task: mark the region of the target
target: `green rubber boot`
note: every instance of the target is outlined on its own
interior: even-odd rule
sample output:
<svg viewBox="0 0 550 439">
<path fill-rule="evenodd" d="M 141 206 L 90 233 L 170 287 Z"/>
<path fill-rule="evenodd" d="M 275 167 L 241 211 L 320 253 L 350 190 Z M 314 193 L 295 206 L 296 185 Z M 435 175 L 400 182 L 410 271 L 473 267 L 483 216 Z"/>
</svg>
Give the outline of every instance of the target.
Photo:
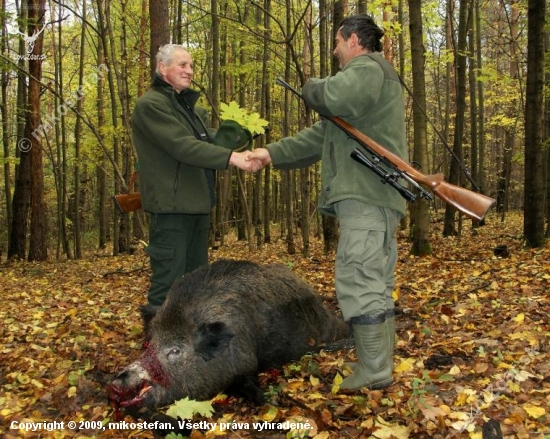
<svg viewBox="0 0 550 439">
<path fill-rule="evenodd" d="M 394 359 L 395 341 L 396 337 L 395 330 L 395 314 L 393 309 L 386 309 L 386 322 L 388 326 L 388 330 L 390 338 L 389 360 L 392 365 L 392 372 L 395 368 Z M 345 363 L 353 372 L 357 368 L 358 362 L 347 362 Z"/>
<path fill-rule="evenodd" d="M 386 321 L 388 328 L 389 336 L 390 340 L 389 359 L 391 363 L 392 373 L 395 367 L 394 360 L 394 354 L 396 341 L 395 322 L 395 314 L 394 309 L 386 309 Z"/>
<path fill-rule="evenodd" d="M 385 313 L 373 315 L 368 315 L 357 317 L 351 319 L 356 350 L 359 361 L 352 375 L 345 378 L 340 386 L 340 390 L 356 390 L 362 387 L 366 387 L 371 390 L 384 388 L 390 386 L 393 382 L 392 374 L 393 364 L 393 360 L 390 360 L 390 335 Z"/>
</svg>

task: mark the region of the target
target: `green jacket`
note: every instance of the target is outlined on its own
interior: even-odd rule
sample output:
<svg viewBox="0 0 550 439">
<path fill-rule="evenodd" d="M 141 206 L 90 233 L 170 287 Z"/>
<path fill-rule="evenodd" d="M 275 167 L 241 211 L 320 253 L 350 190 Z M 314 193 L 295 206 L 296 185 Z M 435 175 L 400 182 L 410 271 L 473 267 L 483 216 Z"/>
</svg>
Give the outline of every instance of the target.
<svg viewBox="0 0 550 439">
<path fill-rule="evenodd" d="M 402 89 L 396 72 L 380 53 L 357 56 L 334 76 L 323 79 L 311 79 L 303 86 L 302 95 L 307 105 L 324 116 L 340 117 L 406 161 L 407 152 Z M 293 169 L 310 165 L 322 159 L 322 190 L 319 202 L 320 211 L 334 216 L 333 204 L 344 199 L 354 199 L 372 205 L 391 208 L 405 214 L 406 202 L 396 189 L 382 182 L 379 176 L 350 157 L 350 153 L 359 145 L 338 127 L 325 119 L 291 137 L 287 137 L 267 146 L 274 166 L 281 169 Z"/>
<path fill-rule="evenodd" d="M 136 101 L 132 116 L 132 134 L 139 161 L 140 187 L 143 209 L 149 212 L 159 213 L 208 214 L 214 202 L 214 170 L 226 170 L 232 150 L 212 144 L 215 131 L 207 128 L 207 111 L 195 105 L 200 93 L 189 89 L 184 90 L 178 95 L 175 90 L 156 75 L 151 88 Z"/>
</svg>

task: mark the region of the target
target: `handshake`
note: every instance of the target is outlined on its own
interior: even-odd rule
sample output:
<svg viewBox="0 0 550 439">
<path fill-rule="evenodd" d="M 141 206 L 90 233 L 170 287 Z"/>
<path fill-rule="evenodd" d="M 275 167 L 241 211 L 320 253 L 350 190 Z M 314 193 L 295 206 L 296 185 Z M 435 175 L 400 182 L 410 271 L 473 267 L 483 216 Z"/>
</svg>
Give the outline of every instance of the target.
<svg viewBox="0 0 550 439">
<path fill-rule="evenodd" d="M 257 148 L 252 151 L 236 152 L 234 151 L 231 155 L 229 162 L 229 164 L 237 167 L 242 170 L 252 172 L 256 172 L 271 163 L 271 158 L 268 150 L 264 148 Z"/>
<path fill-rule="evenodd" d="M 271 163 L 271 158 L 267 149 L 263 148 L 258 148 L 252 151 L 245 150 L 244 152 L 239 152 L 233 151 L 230 157 L 229 164 L 237 167 L 245 171 L 256 172 Z M 141 208 L 141 195 L 138 191 L 134 193 L 120 194 L 114 196 L 114 203 L 118 211 L 122 214 L 132 212 Z M 130 187 L 132 187 L 134 183 L 130 183 Z"/>
</svg>

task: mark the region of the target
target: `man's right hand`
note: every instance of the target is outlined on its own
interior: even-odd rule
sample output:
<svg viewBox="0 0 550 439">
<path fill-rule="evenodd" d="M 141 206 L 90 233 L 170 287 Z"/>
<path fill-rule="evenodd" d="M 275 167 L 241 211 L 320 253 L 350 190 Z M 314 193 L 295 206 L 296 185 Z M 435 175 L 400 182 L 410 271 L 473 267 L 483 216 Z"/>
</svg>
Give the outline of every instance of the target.
<svg viewBox="0 0 550 439">
<path fill-rule="evenodd" d="M 249 153 L 246 158 L 247 161 L 254 160 L 261 162 L 263 168 L 271 163 L 271 157 L 268 150 L 265 148 L 256 148 Z"/>
</svg>

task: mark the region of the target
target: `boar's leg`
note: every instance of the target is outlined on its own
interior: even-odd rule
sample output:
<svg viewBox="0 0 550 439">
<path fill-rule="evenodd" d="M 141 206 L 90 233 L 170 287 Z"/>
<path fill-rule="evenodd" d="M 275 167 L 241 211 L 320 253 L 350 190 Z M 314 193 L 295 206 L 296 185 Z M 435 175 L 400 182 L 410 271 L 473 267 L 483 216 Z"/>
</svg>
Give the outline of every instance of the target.
<svg viewBox="0 0 550 439">
<path fill-rule="evenodd" d="M 265 397 L 263 392 L 259 385 L 257 375 L 239 375 L 227 389 L 228 394 L 241 397 L 257 405 L 263 405 L 265 402 Z"/>
</svg>

